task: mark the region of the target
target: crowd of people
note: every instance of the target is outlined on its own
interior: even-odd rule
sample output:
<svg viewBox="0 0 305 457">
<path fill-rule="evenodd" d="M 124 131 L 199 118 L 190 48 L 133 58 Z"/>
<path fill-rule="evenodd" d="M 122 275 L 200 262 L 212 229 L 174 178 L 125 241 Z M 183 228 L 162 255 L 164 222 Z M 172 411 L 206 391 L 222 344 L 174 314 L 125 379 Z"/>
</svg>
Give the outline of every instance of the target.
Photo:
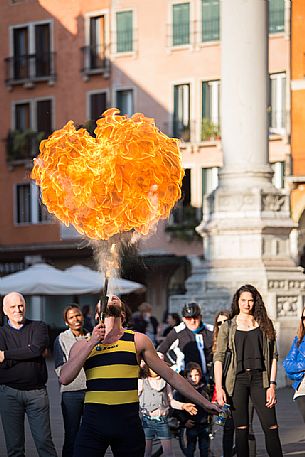
<svg viewBox="0 0 305 457">
<path fill-rule="evenodd" d="M 282 457 L 282 452 L 276 415 L 276 381 L 278 356 L 274 326 L 267 313 L 261 294 L 252 285 L 244 285 L 237 290 L 232 301 L 231 310 L 218 310 L 213 326 L 204 322 L 201 307 L 195 302 L 184 304 L 180 315 L 174 313 L 166 316 L 167 325 L 160 326 L 149 303 L 143 303 L 131 317 L 131 326 L 127 325 L 128 309 L 118 296 L 110 296 L 103 322 L 99 321 L 98 312 L 92 319 L 89 308 L 82 309 L 74 303 L 66 307 L 63 316 L 67 329 L 59 334 L 54 343 L 54 361 L 61 392 L 61 407 L 64 426 L 64 440 L 61 457 L 102 457 L 110 446 L 115 457 L 151 457 L 153 440 L 157 438 L 161 441 L 164 457 L 174 457 L 170 419 L 175 417 L 180 427 L 185 428 L 186 442 L 184 452 L 187 457 L 194 457 L 197 444 L 200 457 L 208 457 L 213 416 L 221 415 L 223 406 L 228 403 L 231 412 L 223 427 L 223 457 L 232 457 L 235 451 L 238 457 L 256 457 L 256 443 L 252 425 L 254 413 L 258 416 L 264 434 L 267 453 L 271 457 Z M 3 299 L 3 311 L 8 321 L 0 330 L 0 410 L 8 457 L 25 457 L 25 437 L 24 422 L 26 414 L 39 457 L 57 457 L 51 434 L 48 394 L 46 388 L 47 377 L 46 358 L 49 341 L 46 323 L 25 319 L 26 305 L 23 295 L 12 291 Z M 305 423 L 305 308 L 290 350 L 283 363 L 288 377 L 293 380 L 294 398 Z"/>
</svg>

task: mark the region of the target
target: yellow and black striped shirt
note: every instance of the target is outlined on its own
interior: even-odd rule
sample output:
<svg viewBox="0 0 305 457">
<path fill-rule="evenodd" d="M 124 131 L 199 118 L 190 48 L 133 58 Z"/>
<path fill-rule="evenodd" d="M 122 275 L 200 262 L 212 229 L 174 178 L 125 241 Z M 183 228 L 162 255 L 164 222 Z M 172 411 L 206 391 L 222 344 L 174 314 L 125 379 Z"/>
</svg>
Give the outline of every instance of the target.
<svg viewBox="0 0 305 457">
<path fill-rule="evenodd" d="M 85 395 L 85 403 L 91 403 L 109 405 L 120 405 L 134 403 L 138 403 L 138 383 L 139 367 L 136 355 L 136 349 L 134 339 L 134 332 L 129 330 L 125 330 L 123 336 L 116 342 L 109 344 L 99 344 L 92 350 L 87 359 L 84 366 L 87 380 L 87 391 Z"/>
</svg>

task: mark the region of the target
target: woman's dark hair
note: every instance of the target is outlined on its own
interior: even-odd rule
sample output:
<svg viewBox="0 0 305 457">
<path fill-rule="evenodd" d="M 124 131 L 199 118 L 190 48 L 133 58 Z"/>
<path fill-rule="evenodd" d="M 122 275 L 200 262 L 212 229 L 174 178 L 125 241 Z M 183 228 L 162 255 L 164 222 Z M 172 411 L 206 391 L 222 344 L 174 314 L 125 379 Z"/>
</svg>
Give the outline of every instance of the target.
<svg viewBox="0 0 305 457">
<path fill-rule="evenodd" d="M 213 342 L 212 351 L 213 353 L 216 351 L 218 332 L 219 334 L 219 327 L 217 324 L 217 323 L 219 316 L 223 315 L 227 317 L 228 321 L 230 318 L 230 311 L 225 309 L 226 310 L 220 310 L 215 316 L 214 323 L 213 338 Z"/>
<path fill-rule="evenodd" d="M 71 309 L 76 309 L 80 311 L 81 314 L 81 312 L 80 308 L 77 304 L 73 303 L 69 305 L 64 308 L 63 314 L 64 322 L 67 323 L 67 317 L 68 311 L 73 310 Z"/>
<path fill-rule="evenodd" d="M 181 319 L 178 313 L 171 313 L 168 315 L 172 316 L 172 317 L 175 322 L 175 326 L 179 325 L 181 321 Z"/>
<path fill-rule="evenodd" d="M 255 320 L 259 325 L 261 329 L 265 334 L 269 340 L 274 341 L 276 337 L 275 329 L 271 320 L 268 316 L 265 305 L 261 296 L 257 289 L 253 285 L 247 284 L 238 289 L 234 295 L 232 300 L 231 317 L 232 318 L 240 312 L 239 307 L 239 300 L 240 296 L 243 292 L 247 292 L 251 294 L 254 301 L 254 305 L 252 310 L 252 314 Z"/>
<path fill-rule="evenodd" d="M 305 335 L 305 327 L 302 320 L 303 314 L 305 310 L 305 306 L 302 311 L 300 321 L 298 327 L 297 336 L 298 338 L 297 345 L 298 347 L 301 343 Z"/>
</svg>

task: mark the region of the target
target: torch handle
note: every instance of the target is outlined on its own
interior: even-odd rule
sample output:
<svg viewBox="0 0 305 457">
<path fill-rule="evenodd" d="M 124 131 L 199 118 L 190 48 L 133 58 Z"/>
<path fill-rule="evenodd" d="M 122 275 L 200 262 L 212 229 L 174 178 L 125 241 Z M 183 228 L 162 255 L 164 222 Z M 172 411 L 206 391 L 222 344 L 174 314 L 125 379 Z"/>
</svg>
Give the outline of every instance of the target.
<svg viewBox="0 0 305 457">
<path fill-rule="evenodd" d="M 104 322 L 105 314 L 108 302 L 108 298 L 109 298 L 107 295 L 108 283 L 109 281 L 107 277 L 105 279 L 104 286 L 102 290 L 99 302 L 101 306 L 100 307 L 99 318 L 100 322 Z"/>
</svg>

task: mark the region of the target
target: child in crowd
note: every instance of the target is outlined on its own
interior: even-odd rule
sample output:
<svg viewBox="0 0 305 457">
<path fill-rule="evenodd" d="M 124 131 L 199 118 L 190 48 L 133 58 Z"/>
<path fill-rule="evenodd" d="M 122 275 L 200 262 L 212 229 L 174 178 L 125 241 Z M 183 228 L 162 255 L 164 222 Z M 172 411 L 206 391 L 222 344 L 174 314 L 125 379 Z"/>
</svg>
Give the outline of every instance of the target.
<svg viewBox="0 0 305 457">
<path fill-rule="evenodd" d="M 210 417 L 206 411 L 202 408 L 198 408 L 197 415 L 191 416 L 186 412 L 177 412 L 176 415 L 179 419 L 181 424 L 186 427 L 186 438 L 187 442 L 186 453 L 186 457 L 194 457 L 197 443 L 198 442 L 200 457 L 209 457 L 210 439 L 209 435 L 210 429 Z M 189 362 L 186 367 L 185 371 L 185 375 L 188 380 L 199 393 L 208 399 L 207 387 L 203 380 L 202 371 L 200 365 L 194 362 Z M 184 397 L 179 393 L 177 391 L 175 398 L 180 401 L 184 401 Z"/>
<path fill-rule="evenodd" d="M 146 441 L 145 457 L 150 457 L 152 454 L 152 447 L 153 439 L 157 438 L 160 439 L 163 450 L 164 457 L 174 457 L 171 441 L 171 435 L 168 423 L 169 408 L 171 407 L 175 409 L 187 411 L 189 415 L 194 415 L 197 411 L 196 407 L 193 403 L 182 402 L 174 400 L 171 386 L 156 373 L 143 364 L 142 367 L 142 376 L 138 384 L 138 389 L 140 404 L 140 410 Z M 158 353 L 159 357 L 163 359 L 163 354 Z"/>
</svg>

